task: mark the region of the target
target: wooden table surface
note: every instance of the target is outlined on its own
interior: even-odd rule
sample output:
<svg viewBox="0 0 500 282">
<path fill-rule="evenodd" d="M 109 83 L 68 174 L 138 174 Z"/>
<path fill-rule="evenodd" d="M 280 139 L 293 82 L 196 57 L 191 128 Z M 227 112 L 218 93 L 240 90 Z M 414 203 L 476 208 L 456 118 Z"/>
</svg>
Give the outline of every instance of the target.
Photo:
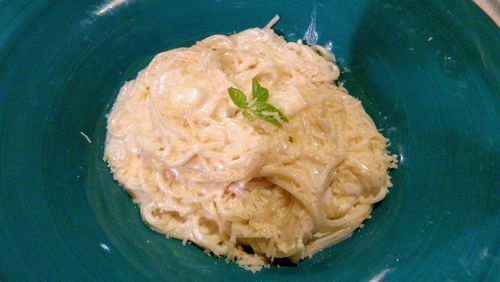
<svg viewBox="0 0 500 282">
<path fill-rule="evenodd" d="M 500 26 L 500 0 L 474 0 L 474 1 L 485 13 L 489 15 L 497 25 L 498 26 Z"/>
</svg>

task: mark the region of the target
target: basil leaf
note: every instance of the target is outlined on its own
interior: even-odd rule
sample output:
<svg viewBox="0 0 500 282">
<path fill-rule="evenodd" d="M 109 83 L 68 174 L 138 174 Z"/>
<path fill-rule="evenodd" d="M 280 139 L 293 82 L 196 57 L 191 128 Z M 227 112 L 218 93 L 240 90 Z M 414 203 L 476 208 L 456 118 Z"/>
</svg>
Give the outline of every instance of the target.
<svg viewBox="0 0 500 282">
<path fill-rule="evenodd" d="M 259 102 L 265 102 L 267 101 L 269 97 L 269 90 L 261 86 L 259 82 L 255 79 L 253 79 L 252 82 L 252 98 Z"/>
<path fill-rule="evenodd" d="M 283 122 L 288 122 L 288 120 L 286 116 L 278 109 L 272 105 L 268 103 L 262 103 L 260 102 L 255 104 L 257 110 L 261 112 L 263 111 L 272 112 L 277 112 Z"/>
<path fill-rule="evenodd" d="M 266 121 L 278 127 L 282 127 L 282 123 L 289 121 L 288 120 L 284 114 L 278 109 L 272 105 L 268 103 L 264 102 L 256 102 L 252 108 L 254 114 L 261 119 Z"/>
<path fill-rule="evenodd" d="M 243 109 L 242 114 L 246 119 L 247 117 L 247 120 L 252 121 L 255 119 L 254 116 L 252 116 L 250 112 L 246 110 L 244 110 Z"/>
<path fill-rule="evenodd" d="M 267 88 L 262 87 L 256 79 L 252 79 L 252 98 L 253 96 L 252 104 L 248 104 L 247 96 L 240 90 L 233 87 L 228 88 L 228 92 L 232 101 L 238 108 L 242 109 L 242 114 L 247 120 L 252 121 L 256 118 L 258 118 L 268 122 L 280 128 L 284 122 L 288 122 L 288 120 L 284 114 L 277 108 L 266 102 L 269 98 L 269 92 Z"/>
<path fill-rule="evenodd" d="M 234 104 L 239 108 L 246 108 L 248 105 L 247 98 L 245 94 L 241 91 L 238 89 L 231 87 L 227 89 L 229 90 L 228 91 L 229 95 Z"/>
</svg>

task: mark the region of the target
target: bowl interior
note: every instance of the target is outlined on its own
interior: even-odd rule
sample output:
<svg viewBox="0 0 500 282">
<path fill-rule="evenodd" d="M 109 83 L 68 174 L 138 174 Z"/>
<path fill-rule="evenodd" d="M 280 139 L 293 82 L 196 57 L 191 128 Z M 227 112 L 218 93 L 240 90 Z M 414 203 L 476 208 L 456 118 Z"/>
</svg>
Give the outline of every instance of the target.
<svg viewBox="0 0 500 282">
<path fill-rule="evenodd" d="M 499 160 L 500 128 L 499 29 L 469 1 L 424 1 L 409 3 L 393 0 L 311 1 L 110 1 L 21 1 L 0 2 L 0 189 L 2 196 L 0 238 L 0 277 L 10 280 L 128 280 L 135 281 L 172 279 L 309 280 L 369 280 L 373 278 L 392 280 L 461 280 L 494 278 L 500 275 L 498 256 L 500 241 L 497 232 L 500 222 Z M 331 45 L 343 72 L 340 79 L 353 96 L 358 97 L 377 125 L 391 141 L 390 151 L 399 155 L 400 167 L 391 173 L 394 185 L 386 199 L 375 207 L 373 218 L 346 240 L 295 266 L 266 269 L 254 275 L 218 258 L 209 257 L 193 245 L 183 246 L 179 240 L 166 239 L 143 224 L 136 206 L 114 180 L 102 158 L 105 137 L 106 117 L 122 84 L 131 79 L 159 52 L 191 44 L 212 34 L 226 34 L 266 24 L 276 13 L 282 17 L 274 29 L 288 40 L 302 39 L 309 26 L 317 31 L 319 45 Z"/>
</svg>

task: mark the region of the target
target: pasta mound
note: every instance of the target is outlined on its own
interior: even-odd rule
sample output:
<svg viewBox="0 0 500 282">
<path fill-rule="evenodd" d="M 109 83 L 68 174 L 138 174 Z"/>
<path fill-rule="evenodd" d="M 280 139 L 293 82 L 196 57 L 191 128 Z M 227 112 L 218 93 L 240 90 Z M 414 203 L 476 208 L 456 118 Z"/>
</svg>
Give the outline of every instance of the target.
<svg viewBox="0 0 500 282">
<path fill-rule="evenodd" d="M 136 78 L 123 86 L 108 118 L 105 156 L 116 180 L 127 190 L 139 206 L 144 221 L 157 231 L 184 241 L 191 241 L 218 256 L 225 256 L 253 272 L 270 265 L 275 258 L 287 258 L 293 262 L 298 262 L 349 236 L 370 214 L 373 204 L 383 199 L 391 185 L 388 169 L 395 167 L 395 158 L 386 152 L 387 141 L 380 133 L 357 99 L 351 97 L 345 89 L 334 84 L 340 73 L 333 58 L 324 48 L 286 41 L 267 28 L 254 28 L 229 36 L 213 35 L 188 48 L 179 48 L 158 54 Z M 250 94 L 253 78 L 270 91 L 269 101 L 285 114 L 289 122 L 278 128 L 261 120 L 248 121 L 231 101 L 227 89 L 232 86 Z"/>
</svg>

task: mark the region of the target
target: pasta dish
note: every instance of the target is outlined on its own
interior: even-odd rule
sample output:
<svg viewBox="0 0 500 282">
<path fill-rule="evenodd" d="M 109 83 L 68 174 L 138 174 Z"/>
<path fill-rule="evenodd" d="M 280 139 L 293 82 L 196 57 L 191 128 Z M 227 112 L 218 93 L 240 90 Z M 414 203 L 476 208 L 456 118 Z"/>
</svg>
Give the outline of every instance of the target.
<svg viewBox="0 0 500 282">
<path fill-rule="evenodd" d="M 309 257 L 350 235 L 371 213 L 373 204 L 383 199 L 391 185 L 388 169 L 396 167 L 395 157 L 388 154 L 386 149 L 388 141 L 378 130 L 357 99 L 349 95 L 345 88 L 335 85 L 339 70 L 332 55 L 321 46 L 310 46 L 297 42 L 287 42 L 267 26 L 263 29 L 255 28 L 228 36 L 214 35 L 200 41 L 191 47 L 174 49 L 158 54 L 136 78 L 123 86 L 108 117 L 105 157 L 116 180 L 123 186 L 140 208 L 142 219 L 153 229 L 168 236 L 195 243 L 215 256 L 224 256 L 252 272 L 271 265 L 274 259 L 285 258 L 293 262 Z M 239 106 L 227 91 L 231 89 L 246 101 Z M 252 97 L 256 90 L 263 96 Z M 266 104 L 268 108 L 257 107 Z"/>
</svg>

